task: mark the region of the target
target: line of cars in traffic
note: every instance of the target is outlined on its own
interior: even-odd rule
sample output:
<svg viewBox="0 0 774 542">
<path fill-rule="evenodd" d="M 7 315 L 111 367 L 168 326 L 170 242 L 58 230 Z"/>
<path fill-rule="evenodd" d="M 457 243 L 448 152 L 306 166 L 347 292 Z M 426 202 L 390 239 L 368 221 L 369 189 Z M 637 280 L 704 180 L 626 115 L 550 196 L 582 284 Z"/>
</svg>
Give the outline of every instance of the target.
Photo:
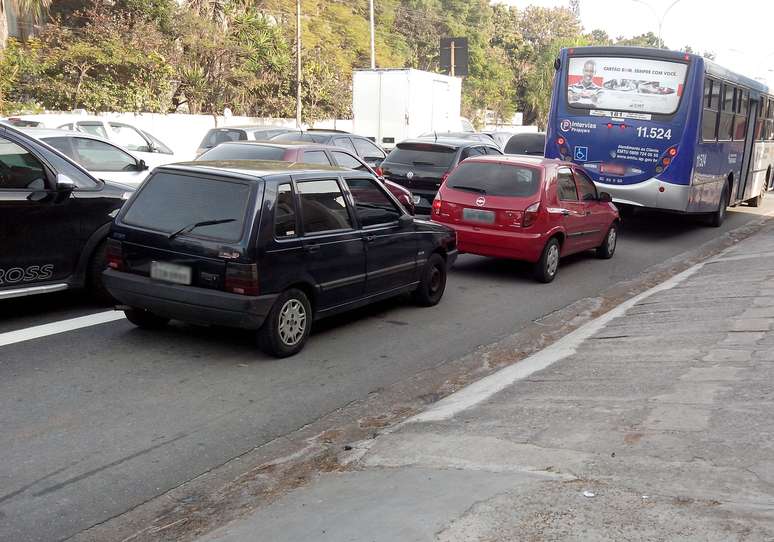
<svg viewBox="0 0 774 542">
<path fill-rule="evenodd" d="M 313 320 L 409 291 L 420 305 L 435 306 L 444 294 L 447 271 L 460 252 L 531 261 L 538 281 L 553 281 L 561 256 L 592 249 L 602 258 L 612 257 L 616 247 L 619 216 L 608 195 L 599 192 L 579 166 L 537 157 L 505 155 L 493 139 L 429 136 L 402 142 L 372 166 L 357 151 L 356 136 L 340 132 L 306 132 L 321 141 L 293 141 L 304 134 L 286 132 L 268 142 L 240 138 L 219 143 L 191 162 L 157 166 L 135 190 L 124 183 L 97 179 L 83 165 L 99 171 L 93 137 L 73 132 L 23 132 L 5 126 L 0 132 L 0 225 L 11 241 L 0 257 L 0 299 L 88 285 L 104 297 L 111 296 L 133 324 L 154 329 L 174 319 L 201 324 L 229 325 L 255 331 L 260 347 L 279 358 L 298 352 L 307 340 Z M 332 143 L 347 138 L 356 152 Z M 124 166 L 146 172 L 139 160 Z M 428 214 L 429 221 L 412 217 L 413 212 Z"/>
</svg>

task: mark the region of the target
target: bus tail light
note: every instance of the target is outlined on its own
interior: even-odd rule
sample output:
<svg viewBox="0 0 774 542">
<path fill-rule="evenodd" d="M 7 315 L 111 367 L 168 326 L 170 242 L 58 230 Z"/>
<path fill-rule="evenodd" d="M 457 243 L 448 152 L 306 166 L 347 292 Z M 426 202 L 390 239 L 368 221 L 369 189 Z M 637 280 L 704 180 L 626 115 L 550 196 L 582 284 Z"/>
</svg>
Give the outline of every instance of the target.
<svg viewBox="0 0 774 542">
<path fill-rule="evenodd" d="M 117 240 L 108 238 L 106 244 L 106 259 L 107 267 L 119 271 L 124 270 L 125 266 L 123 255 L 123 250 L 122 243 Z"/>
<path fill-rule="evenodd" d="M 258 271 L 257 264 L 240 264 L 228 262 L 226 266 L 225 282 L 224 286 L 226 291 L 237 294 L 244 295 L 257 296 L 259 293 Z"/>
<path fill-rule="evenodd" d="M 676 156 L 677 152 L 677 147 L 673 147 L 675 146 L 671 147 L 667 150 L 667 155 L 672 158 Z"/>
<path fill-rule="evenodd" d="M 536 202 L 525 209 L 522 222 L 522 227 L 528 227 L 535 223 L 537 219 L 538 214 L 540 206 L 540 202 Z"/>
<path fill-rule="evenodd" d="M 667 166 L 671 163 L 671 159 L 669 157 L 665 157 L 662 159 L 662 163 L 665 167 Z"/>
</svg>

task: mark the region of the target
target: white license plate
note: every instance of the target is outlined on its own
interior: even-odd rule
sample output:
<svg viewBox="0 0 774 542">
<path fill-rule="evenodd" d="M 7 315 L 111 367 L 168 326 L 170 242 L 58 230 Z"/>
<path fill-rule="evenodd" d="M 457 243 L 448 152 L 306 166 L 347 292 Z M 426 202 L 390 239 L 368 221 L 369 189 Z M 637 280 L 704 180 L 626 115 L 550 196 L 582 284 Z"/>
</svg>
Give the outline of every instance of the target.
<svg viewBox="0 0 774 542">
<path fill-rule="evenodd" d="M 192 271 L 190 267 L 162 262 L 152 261 L 150 271 L 151 278 L 168 282 L 187 285 L 191 284 Z"/>
<path fill-rule="evenodd" d="M 467 221 L 484 223 L 489 224 L 493 224 L 495 221 L 495 213 L 492 211 L 468 208 L 463 208 L 463 219 Z"/>
</svg>

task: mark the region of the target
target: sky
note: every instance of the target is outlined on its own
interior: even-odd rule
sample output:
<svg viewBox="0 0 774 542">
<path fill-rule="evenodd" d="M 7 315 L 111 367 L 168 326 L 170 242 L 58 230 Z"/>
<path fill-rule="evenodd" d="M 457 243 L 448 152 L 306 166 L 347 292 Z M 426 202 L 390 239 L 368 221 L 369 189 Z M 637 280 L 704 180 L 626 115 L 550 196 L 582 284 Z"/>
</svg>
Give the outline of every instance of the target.
<svg viewBox="0 0 774 542">
<path fill-rule="evenodd" d="M 715 53 L 717 63 L 749 77 L 765 79 L 774 88 L 774 0 L 734 0 L 730 2 L 717 0 L 678 0 L 664 19 L 662 27 L 662 38 L 667 46 L 678 50 L 689 44 L 695 52 L 702 53 L 708 51 Z M 654 10 L 660 18 L 674 0 L 580 0 L 580 15 L 585 31 L 590 31 L 598 28 L 604 30 L 612 37 L 624 36 L 630 37 L 648 32 L 658 33 L 658 20 Z M 570 5 L 567 0 L 499 0 L 499 2 L 523 8 L 529 5 L 549 7 Z"/>
</svg>

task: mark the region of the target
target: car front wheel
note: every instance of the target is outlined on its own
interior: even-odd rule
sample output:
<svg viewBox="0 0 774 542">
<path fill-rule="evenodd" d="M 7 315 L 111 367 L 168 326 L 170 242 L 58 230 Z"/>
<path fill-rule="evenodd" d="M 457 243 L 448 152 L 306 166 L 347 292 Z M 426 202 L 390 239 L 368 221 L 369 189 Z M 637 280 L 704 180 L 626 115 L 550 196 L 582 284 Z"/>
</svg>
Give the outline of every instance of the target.
<svg viewBox="0 0 774 542">
<path fill-rule="evenodd" d="M 439 303 L 444 293 L 447 279 L 447 272 L 446 261 L 439 254 L 433 253 L 426 263 L 418 286 L 414 293 L 414 300 L 418 305 L 428 307 L 433 306 Z"/>
<path fill-rule="evenodd" d="M 556 276 L 558 269 L 560 257 L 560 245 L 558 240 L 554 237 L 549 240 L 546 245 L 538 262 L 535 264 L 533 273 L 536 280 L 543 283 L 549 283 L 553 281 Z"/>
<path fill-rule="evenodd" d="M 310 333 L 312 324 L 312 313 L 311 304 L 305 293 L 299 289 L 291 288 L 281 294 L 274 304 L 258 334 L 258 345 L 266 353 L 279 358 L 291 356 L 299 352 L 304 346 Z"/>
</svg>

